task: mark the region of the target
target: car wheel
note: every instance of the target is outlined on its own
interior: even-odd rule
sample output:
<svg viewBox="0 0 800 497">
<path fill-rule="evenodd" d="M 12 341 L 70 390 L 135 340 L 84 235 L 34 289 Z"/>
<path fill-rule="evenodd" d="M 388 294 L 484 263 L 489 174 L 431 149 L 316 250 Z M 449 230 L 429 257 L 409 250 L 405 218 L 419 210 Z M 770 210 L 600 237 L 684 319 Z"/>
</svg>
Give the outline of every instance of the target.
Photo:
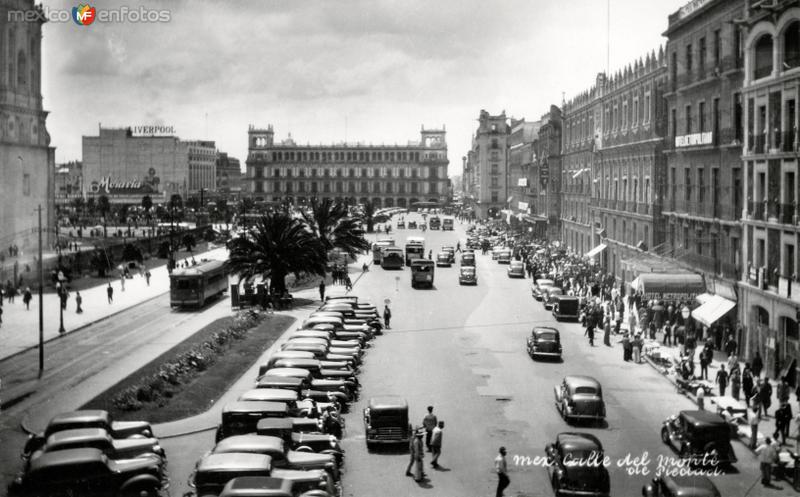
<svg viewBox="0 0 800 497">
<path fill-rule="evenodd" d="M 126 489 L 123 494 L 124 497 L 158 497 L 158 489 L 152 486 L 139 485 L 141 486 L 135 486 L 129 489 Z"/>
<path fill-rule="evenodd" d="M 661 438 L 662 442 L 668 445 L 669 445 L 669 434 L 667 428 L 662 428 L 661 433 Z"/>
</svg>

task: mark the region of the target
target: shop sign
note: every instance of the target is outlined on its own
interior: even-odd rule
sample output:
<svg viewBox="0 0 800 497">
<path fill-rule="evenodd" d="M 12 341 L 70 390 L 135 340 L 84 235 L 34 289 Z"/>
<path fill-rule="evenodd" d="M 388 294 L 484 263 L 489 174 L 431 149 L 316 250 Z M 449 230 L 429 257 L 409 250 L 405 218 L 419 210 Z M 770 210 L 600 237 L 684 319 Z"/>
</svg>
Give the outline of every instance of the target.
<svg viewBox="0 0 800 497">
<path fill-rule="evenodd" d="M 675 148 L 712 144 L 713 140 L 713 132 L 702 132 L 704 133 L 699 133 L 677 136 L 675 138 Z"/>
<path fill-rule="evenodd" d="M 549 178 L 549 166 L 547 162 L 543 162 L 539 168 L 539 175 L 540 183 L 543 188 L 546 188 Z"/>
<path fill-rule="evenodd" d="M 160 179 L 156 174 L 155 168 L 149 168 L 148 175 L 140 179 L 121 179 L 108 176 L 101 177 L 100 179 L 91 181 L 88 188 L 88 193 L 95 194 L 117 195 L 134 194 L 154 194 L 159 192 Z"/>
<path fill-rule="evenodd" d="M 644 298 L 648 300 L 693 300 L 697 297 L 698 293 L 674 292 L 669 293 L 653 292 L 644 292 Z"/>
<path fill-rule="evenodd" d="M 519 178 L 518 181 L 518 187 L 526 187 L 528 186 L 528 182 L 527 178 Z"/>
<path fill-rule="evenodd" d="M 165 136 L 176 136 L 177 134 L 173 125 L 137 125 L 130 128 L 133 136 L 138 137 Z"/>
<path fill-rule="evenodd" d="M 529 206 L 530 205 L 526 202 L 524 202 L 520 201 L 519 203 L 518 201 L 518 209 L 523 211 L 527 211 Z"/>
</svg>

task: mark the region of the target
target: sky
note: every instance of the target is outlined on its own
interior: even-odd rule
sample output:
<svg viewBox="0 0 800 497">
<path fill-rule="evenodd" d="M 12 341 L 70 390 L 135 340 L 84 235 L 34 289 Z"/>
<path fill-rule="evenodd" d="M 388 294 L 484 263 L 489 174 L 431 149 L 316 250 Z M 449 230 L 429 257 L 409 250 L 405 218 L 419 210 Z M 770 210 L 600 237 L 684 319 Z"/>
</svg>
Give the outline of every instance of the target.
<svg viewBox="0 0 800 497">
<path fill-rule="evenodd" d="M 91 3 L 99 11 L 124 8 L 162 11 L 168 22 L 102 22 L 101 18 L 87 26 L 51 20 L 43 28 L 43 99 L 57 163 L 82 159 L 81 136 L 97 136 L 99 126 L 173 125 L 179 138 L 215 140 L 218 149 L 246 161 L 248 125 L 274 126 L 277 141 L 290 135 L 299 144 L 350 142 L 402 144 L 419 139 L 420 128 L 446 128 L 451 174 L 459 174 L 481 111 L 537 121 L 553 105 L 591 87 L 597 73 L 609 68 L 614 72 L 663 44 L 668 15 L 685 4 L 686 0 L 388 0 L 139 1 Z M 77 3 L 43 0 L 54 20 L 58 9 L 72 9 Z"/>
</svg>

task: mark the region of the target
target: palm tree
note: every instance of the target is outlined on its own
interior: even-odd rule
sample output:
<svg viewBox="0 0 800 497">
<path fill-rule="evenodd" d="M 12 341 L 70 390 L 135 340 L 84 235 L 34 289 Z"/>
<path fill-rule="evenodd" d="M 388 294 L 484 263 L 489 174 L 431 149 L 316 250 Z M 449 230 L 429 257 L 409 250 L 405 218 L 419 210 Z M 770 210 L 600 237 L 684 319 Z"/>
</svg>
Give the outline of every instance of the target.
<svg viewBox="0 0 800 497">
<path fill-rule="evenodd" d="M 367 232 L 371 234 L 374 230 L 374 221 L 375 209 L 374 205 L 371 201 L 367 201 L 364 205 L 362 217 L 363 221 L 367 224 Z"/>
<path fill-rule="evenodd" d="M 229 260 L 231 272 L 248 281 L 257 276 L 271 279 L 271 289 L 275 292 L 281 294 L 286 290 L 285 277 L 291 273 L 298 274 L 302 272 L 324 276 L 326 267 L 326 255 L 321 245 L 314 235 L 303 222 L 284 212 L 271 212 L 261 217 L 250 230 L 231 240 L 228 245 L 230 252 Z"/>
<path fill-rule="evenodd" d="M 310 211 L 301 211 L 303 218 L 316 236 L 326 253 L 335 248 L 342 250 L 353 258 L 360 252 L 365 250 L 371 246 L 365 239 L 361 221 L 350 216 L 347 206 L 343 203 L 326 198 L 321 201 L 312 198 Z"/>
</svg>

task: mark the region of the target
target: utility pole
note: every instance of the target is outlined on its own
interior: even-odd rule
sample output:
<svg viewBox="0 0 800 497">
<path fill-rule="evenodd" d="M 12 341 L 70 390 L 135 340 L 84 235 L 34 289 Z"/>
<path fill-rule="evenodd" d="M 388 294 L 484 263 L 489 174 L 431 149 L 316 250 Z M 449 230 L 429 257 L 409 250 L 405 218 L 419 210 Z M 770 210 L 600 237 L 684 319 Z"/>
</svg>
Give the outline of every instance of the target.
<svg viewBox="0 0 800 497">
<path fill-rule="evenodd" d="M 43 375 L 44 363 L 44 356 L 43 345 L 44 341 L 43 324 L 43 288 L 44 282 L 42 252 L 42 208 L 40 203 L 37 209 L 38 213 L 38 263 L 39 285 L 39 373 L 38 375 L 40 379 Z"/>
</svg>

